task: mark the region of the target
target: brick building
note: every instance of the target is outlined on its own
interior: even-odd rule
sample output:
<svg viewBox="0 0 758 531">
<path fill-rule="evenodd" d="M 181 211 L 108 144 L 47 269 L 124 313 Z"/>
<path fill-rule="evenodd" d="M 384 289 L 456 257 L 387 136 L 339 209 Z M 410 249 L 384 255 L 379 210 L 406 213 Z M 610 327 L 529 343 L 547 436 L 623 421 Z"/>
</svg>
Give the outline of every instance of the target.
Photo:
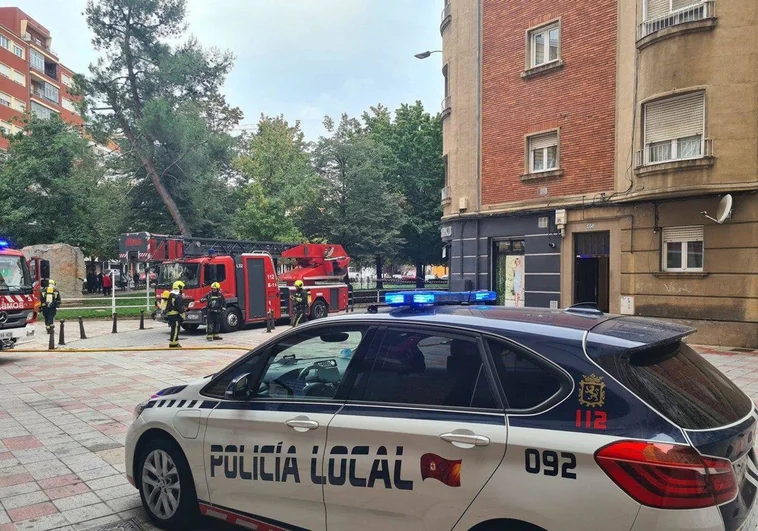
<svg viewBox="0 0 758 531">
<path fill-rule="evenodd" d="M 69 93 L 73 75 L 70 69 L 63 65 L 52 47 L 52 37 L 47 29 L 18 8 L 12 7 L 0 7 L 0 128 L 8 132 L 17 132 L 21 127 L 22 115 L 27 111 L 41 117 L 48 117 L 54 113 L 70 123 L 77 125 L 83 125 L 83 119 L 78 115 L 74 105 L 76 98 Z M 0 138 L 0 148 L 7 148 L 7 140 Z"/>
<path fill-rule="evenodd" d="M 698 327 L 698 342 L 758 347 L 758 160 L 758 1 L 744 0 L 450 0 L 444 6 L 441 25 L 445 87 L 442 117 L 446 185 L 442 192 L 442 237 L 447 244 L 452 289 L 495 289 L 504 304 L 563 308 L 578 302 L 593 302 L 606 311 L 680 320 Z M 728 195 L 734 207 L 723 224 L 712 220 L 722 199 Z"/>
</svg>

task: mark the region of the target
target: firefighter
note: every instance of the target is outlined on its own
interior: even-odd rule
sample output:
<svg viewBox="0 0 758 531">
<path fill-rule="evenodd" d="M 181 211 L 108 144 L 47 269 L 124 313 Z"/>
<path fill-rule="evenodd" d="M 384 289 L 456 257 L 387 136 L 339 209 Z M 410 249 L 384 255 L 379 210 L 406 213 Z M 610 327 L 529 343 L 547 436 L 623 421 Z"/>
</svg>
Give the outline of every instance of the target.
<svg viewBox="0 0 758 531">
<path fill-rule="evenodd" d="M 305 318 L 308 308 L 308 292 L 304 288 L 304 284 L 302 280 L 296 280 L 294 285 L 296 289 L 291 298 L 293 302 L 293 308 L 295 315 L 294 319 L 292 321 L 292 326 L 294 327 L 301 323 Z"/>
<path fill-rule="evenodd" d="M 173 288 L 169 295 L 166 305 L 165 315 L 170 325 L 170 335 L 169 348 L 182 348 L 178 342 L 179 332 L 180 326 L 183 320 L 183 315 L 185 311 L 182 292 L 185 284 L 181 281 L 177 281 L 173 283 Z"/>
<path fill-rule="evenodd" d="M 48 285 L 45 291 L 42 295 L 42 310 L 45 320 L 46 329 L 49 334 L 54 332 L 54 321 L 57 310 L 61 303 L 61 297 L 59 291 L 57 290 L 55 281 L 51 279 L 48 281 Z"/>
<path fill-rule="evenodd" d="M 206 317 L 207 321 L 206 328 L 206 339 L 210 341 L 222 339 L 219 334 L 224 313 L 226 306 L 225 298 L 220 290 L 221 286 L 218 282 L 211 283 L 211 289 L 210 293 L 201 299 L 201 302 L 207 302 L 206 311 Z"/>
</svg>

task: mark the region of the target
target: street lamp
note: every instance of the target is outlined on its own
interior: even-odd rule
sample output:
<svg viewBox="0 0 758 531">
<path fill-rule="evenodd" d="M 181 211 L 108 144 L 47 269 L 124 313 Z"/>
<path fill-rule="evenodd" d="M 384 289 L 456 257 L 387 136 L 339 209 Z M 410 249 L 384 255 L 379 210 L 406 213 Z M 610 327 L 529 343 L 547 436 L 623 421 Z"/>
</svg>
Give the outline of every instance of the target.
<svg viewBox="0 0 758 531">
<path fill-rule="evenodd" d="M 436 53 L 442 53 L 442 50 L 436 50 L 432 51 L 427 51 L 416 54 L 413 56 L 415 57 L 422 60 L 427 58 L 431 56 L 431 54 Z"/>
</svg>

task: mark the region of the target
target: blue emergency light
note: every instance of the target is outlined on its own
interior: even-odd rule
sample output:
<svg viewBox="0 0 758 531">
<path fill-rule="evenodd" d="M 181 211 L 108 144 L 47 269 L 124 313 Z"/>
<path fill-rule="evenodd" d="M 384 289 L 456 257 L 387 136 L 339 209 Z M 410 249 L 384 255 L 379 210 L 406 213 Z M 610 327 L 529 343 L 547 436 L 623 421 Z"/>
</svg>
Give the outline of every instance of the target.
<svg viewBox="0 0 758 531">
<path fill-rule="evenodd" d="M 1 239 L 0 240 L 0 248 L 10 247 L 10 243 L 7 240 Z"/>
<path fill-rule="evenodd" d="M 385 294 L 385 303 L 390 306 L 425 306 L 445 304 L 455 304 L 478 303 L 491 302 L 496 300 L 497 296 L 496 292 L 492 291 L 467 291 L 457 292 L 435 291 L 406 291 L 404 292 L 393 292 Z"/>
</svg>

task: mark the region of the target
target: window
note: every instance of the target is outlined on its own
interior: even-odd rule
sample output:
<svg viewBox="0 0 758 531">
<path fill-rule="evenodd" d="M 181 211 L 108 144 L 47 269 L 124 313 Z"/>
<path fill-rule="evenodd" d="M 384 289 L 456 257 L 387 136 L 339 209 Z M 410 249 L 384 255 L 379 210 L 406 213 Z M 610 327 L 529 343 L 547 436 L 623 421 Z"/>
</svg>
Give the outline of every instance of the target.
<svg viewBox="0 0 758 531">
<path fill-rule="evenodd" d="M 472 340 L 422 333 L 415 331 L 387 330 L 376 357 L 367 358 L 358 375 L 355 386 L 359 396 L 367 401 L 421 405 L 480 408 L 492 409 L 497 407 L 490 387 L 477 343 Z"/>
<path fill-rule="evenodd" d="M 226 270 L 225 265 L 221 264 L 204 264 L 204 285 L 209 285 L 215 282 L 222 282 L 226 280 Z"/>
<path fill-rule="evenodd" d="M 704 2 L 701 0 L 644 0 L 645 12 L 645 21 L 649 21 L 668 16 L 670 14 L 689 8 L 696 7 Z"/>
<path fill-rule="evenodd" d="M 0 130 L 2 130 L 3 134 L 8 135 L 12 134 L 12 128 L 11 124 L 3 121 L 0 121 Z"/>
<path fill-rule="evenodd" d="M 45 69 L 44 59 L 43 55 L 34 49 L 29 49 L 29 56 L 30 66 L 35 69 L 43 73 Z"/>
<path fill-rule="evenodd" d="M 72 81 L 71 77 L 67 75 L 62 73 L 61 76 L 61 81 L 65 86 L 70 87 L 72 83 Z"/>
<path fill-rule="evenodd" d="M 4 93 L 0 93 L 0 104 L 8 106 L 12 106 L 12 98 L 8 95 Z"/>
<path fill-rule="evenodd" d="M 703 271 L 704 238 L 703 233 L 703 226 L 690 226 L 686 227 L 665 227 L 662 232 L 663 250 L 663 271 Z"/>
<path fill-rule="evenodd" d="M 558 168 L 558 132 L 552 132 L 550 133 L 533 136 L 528 138 L 529 148 L 529 172 L 534 173 L 544 171 L 554 170 Z"/>
<path fill-rule="evenodd" d="M 536 29 L 529 32 L 529 67 L 532 68 L 545 64 L 560 60 L 560 25 L 556 23 Z"/>
<path fill-rule="evenodd" d="M 12 69 L 10 69 L 7 65 L 0 63 L 0 75 L 10 78 L 11 76 Z"/>
<path fill-rule="evenodd" d="M 645 116 L 645 164 L 653 164 L 677 160 L 698 158 L 703 155 L 705 112 L 705 95 L 703 91 L 679 97 L 671 98 L 647 104 L 644 108 Z"/>
<path fill-rule="evenodd" d="M 444 187 L 448 187 L 450 183 L 449 180 L 449 166 L 448 155 L 445 155 L 441 158 L 443 158 L 444 172 Z"/>
<path fill-rule="evenodd" d="M 21 112 L 25 112 L 26 110 L 26 105 L 24 101 L 14 98 L 13 103 L 13 105 L 12 105 L 14 109 Z"/>
<path fill-rule="evenodd" d="M 66 98 L 62 98 L 62 107 L 69 111 L 74 113 L 78 112 L 72 101 Z M 219 266 L 222 267 L 223 269 L 223 266 Z"/>
<path fill-rule="evenodd" d="M 508 402 L 508 408 L 512 410 L 525 410 L 534 408 L 546 402 L 560 391 L 561 383 L 559 379 L 530 358 L 522 354 L 512 351 L 505 343 L 494 340 L 487 340 L 489 348 Z"/>
<path fill-rule="evenodd" d="M 59 99 L 59 89 L 56 87 L 48 83 L 44 83 L 44 92 L 43 94 L 45 98 L 53 102 L 58 103 Z"/>
<path fill-rule="evenodd" d="M 23 73 L 13 70 L 11 73 L 11 78 L 16 82 L 23 86 L 26 86 L 26 77 Z"/>
<path fill-rule="evenodd" d="M 20 46 L 14 43 L 13 46 L 13 53 L 19 57 L 23 59 L 24 57 L 24 49 Z"/>
<path fill-rule="evenodd" d="M 57 113 L 46 107 L 37 103 L 38 102 L 31 101 L 31 112 L 36 116 L 43 119 L 47 119 L 52 117 L 52 116 L 57 114 Z"/>
<path fill-rule="evenodd" d="M 5 36 L 0 34 L 0 46 L 4 48 L 8 49 L 10 45 L 10 43 L 9 39 Z"/>
</svg>

